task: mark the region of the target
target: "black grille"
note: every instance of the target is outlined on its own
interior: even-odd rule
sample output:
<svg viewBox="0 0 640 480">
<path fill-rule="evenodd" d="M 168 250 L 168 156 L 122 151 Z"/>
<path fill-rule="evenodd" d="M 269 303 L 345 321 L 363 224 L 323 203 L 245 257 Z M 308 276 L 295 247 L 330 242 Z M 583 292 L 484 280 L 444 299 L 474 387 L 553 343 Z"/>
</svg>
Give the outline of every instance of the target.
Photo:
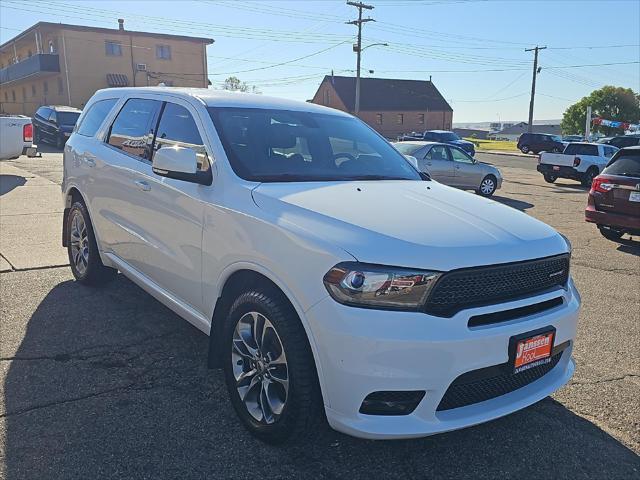
<svg viewBox="0 0 640 480">
<path fill-rule="evenodd" d="M 444 274 L 434 287 L 425 305 L 425 312 L 439 316 L 449 317 L 464 309 L 517 299 L 557 287 L 566 285 L 569 277 L 569 255 L 560 255 L 536 260 L 491 266 L 455 270 Z"/>
<path fill-rule="evenodd" d="M 541 378 L 556 366 L 560 360 L 563 352 L 561 351 L 552 356 L 551 362 L 514 374 L 512 365 L 508 363 L 466 373 L 460 376 L 451 384 L 437 407 L 438 411 L 448 410 L 470 405 L 495 398 L 517 390 Z"/>
<path fill-rule="evenodd" d="M 379 391 L 369 394 L 364 400 L 360 408 L 360 413 L 372 415 L 407 415 L 414 411 L 417 406 L 425 395 L 425 390 L 419 391 Z"/>
</svg>

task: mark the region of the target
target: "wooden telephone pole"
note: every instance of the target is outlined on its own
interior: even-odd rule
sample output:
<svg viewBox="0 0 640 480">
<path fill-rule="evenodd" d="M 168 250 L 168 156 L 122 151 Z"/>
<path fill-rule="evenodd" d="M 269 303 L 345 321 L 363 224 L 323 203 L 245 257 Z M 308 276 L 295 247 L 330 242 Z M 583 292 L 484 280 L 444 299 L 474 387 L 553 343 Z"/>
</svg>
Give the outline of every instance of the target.
<svg viewBox="0 0 640 480">
<path fill-rule="evenodd" d="M 371 10 L 375 7 L 368 5 L 361 2 L 347 1 L 347 5 L 353 6 L 358 8 L 358 19 L 351 21 L 345 23 L 358 26 L 358 36 L 356 45 L 354 45 L 354 50 L 357 54 L 356 84 L 355 95 L 355 113 L 358 114 L 360 107 L 360 81 L 361 63 L 362 41 L 362 24 L 376 20 L 369 18 L 362 19 L 362 15 L 363 9 Z"/>
</svg>

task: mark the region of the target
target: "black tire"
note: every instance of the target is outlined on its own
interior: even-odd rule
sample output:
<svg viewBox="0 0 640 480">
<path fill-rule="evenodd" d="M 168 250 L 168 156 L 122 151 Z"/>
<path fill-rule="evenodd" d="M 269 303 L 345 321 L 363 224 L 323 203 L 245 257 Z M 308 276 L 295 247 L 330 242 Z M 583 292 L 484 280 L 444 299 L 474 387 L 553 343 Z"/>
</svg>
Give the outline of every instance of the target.
<svg viewBox="0 0 640 480">
<path fill-rule="evenodd" d="M 581 179 L 581 182 L 582 186 L 587 187 L 591 187 L 593 180 L 599 173 L 599 172 L 597 168 L 589 168 L 583 175 Z"/>
<path fill-rule="evenodd" d="M 622 232 L 603 225 L 598 225 L 598 228 L 603 237 L 604 237 L 609 240 L 615 241 L 619 241 L 624 233 Z"/>
<path fill-rule="evenodd" d="M 223 366 L 227 387 L 232 405 L 247 430 L 260 440 L 273 444 L 281 444 L 287 442 L 295 442 L 317 433 L 317 427 L 323 416 L 323 405 L 313 356 L 303 327 L 295 311 L 281 292 L 275 288 L 267 286 L 263 287 L 258 286 L 239 294 L 231 307 L 225 322 L 223 332 Z M 249 361 L 236 355 L 236 364 L 233 355 L 234 332 L 241 319 L 246 318 L 250 312 L 256 312 L 268 319 L 275 331 L 285 353 L 288 384 L 288 391 L 280 414 L 270 423 L 257 420 L 251 413 L 241 398 L 237 388 L 234 368 L 245 370 L 252 369 Z M 261 387 L 257 385 L 258 395 L 262 395 Z"/>
<path fill-rule="evenodd" d="M 66 239 L 69 261 L 72 272 L 76 280 L 82 284 L 95 286 L 104 284 L 113 278 L 117 272 L 116 270 L 105 266 L 101 261 L 94 233 L 87 209 L 82 201 L 77 201 L 71 206 L 66 223 Z M 81 227 L 79 232 L 75 232 L 77 224 L 73 222 L 76 216 L 80 216 L 84 223 L 86 235 L 86 241 L 83 237 Z M 77 249 L 74 249 L 74 245 L 78 245 Z M 80 232 L 80 237 L 75 235 Z M 75 241 L 77 237 L 80 241 Z M 86 256 L 84 254 L 86 248 Z"/>
<path fill-rule="evenodd" d="M 476 190 L 476 194 L 486 197 L 491 197 L 495 192 L 497 188 L 497 178 L 493 175 L 486 175 L 481 182 L 480 188 Z M 491 183 L 492 187 L 490 190 L 485 189 L 483 192 L 483 188 L 490 185 Z"/>
<path fill-rule="evenodd" d="M 529 146 L 525 145 L 523 145 L 520 149 L 522 153 L 527 154 L 531 151 L 530 150 Z"/>
<path fill-rule="evenodd" d="M 554 175 L 550 174 L 544 174 L 543 176 L 545 181 L 552 184 L 556 181 L 558 177 Z"/>
<path fill-rule="evenodd" d="M 552 149 L 552 153 L 560 153 L 561 151 L 561 149 L 557 147 L 555 147 Z"/>
</svg>

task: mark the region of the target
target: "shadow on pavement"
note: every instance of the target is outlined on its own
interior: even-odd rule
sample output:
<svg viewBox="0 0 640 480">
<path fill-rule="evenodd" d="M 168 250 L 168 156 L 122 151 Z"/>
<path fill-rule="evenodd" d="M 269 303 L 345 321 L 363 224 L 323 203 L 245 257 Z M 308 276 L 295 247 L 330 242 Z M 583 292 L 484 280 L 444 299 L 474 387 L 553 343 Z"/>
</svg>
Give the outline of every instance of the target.
<svg viewBox="0 0 640 480">
<path fill-rule="evenodd" d="M 22 186 L 26 183 L 26 179 L 21 176 L 12 175 L 0 174 L 0 196 L 5 194 L 9 192 L 18 187 Z"/>
<path fill-rule="evenodd" d="M 283 478 L 476 478 L 637 478 L 639 463 L 636 454 L 599 428 L 550 399 L 511 416 L 470 429 L 413 441 L 377 442 L 352 439 L 324 427 L 304 444 L 278 448 L 267 446 L 250 437 L 238 423 L 228 400 L 221 372 L 206 369 L 207 338 L 120 275 L 115 281 L 103 289 L 91 289 L 67 280 L 55 285 L 33 312 L 14 358 L 10 358 L 4 387 L 5 457 L 5 479 L 44 478 Z M 7 306 L 19 311 L 20 294 Z"/>
<path fill-rule="evenodd" d="M 623 239 L 619 241 L 620 245 L 618 245 L 617 250 L 621 252 L 626 253 L 637 256 L 640 256 L 640 241 L 640 237 L 636 236 L 635 238 L 639 240 L 629 239 Z"/>
<path fill-rule="evenodd" d="M 519 210 L 524 211 L 530 208 L 534 207 L 534 204 L 512 198 L 505 197 L 493 195 L 495 196 L 490 197 L 494 200 Z"/>
</svg>

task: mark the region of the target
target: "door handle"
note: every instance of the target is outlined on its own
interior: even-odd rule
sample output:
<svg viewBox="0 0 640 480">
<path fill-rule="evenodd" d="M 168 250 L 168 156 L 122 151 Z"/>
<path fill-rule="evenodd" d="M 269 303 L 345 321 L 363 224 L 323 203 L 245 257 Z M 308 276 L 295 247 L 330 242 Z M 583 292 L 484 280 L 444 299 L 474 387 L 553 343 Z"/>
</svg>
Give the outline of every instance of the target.
<svg viewBox="0 0 640 480">
<path fill-rule="evenodd" d="M 85 155 L 87 154 L 83 155 L 83 160 L 85 164 L 89 167 L 95 167 L 96 164 L 95 157 L 91 155 Z"/>
<path fill-rule="evenodd" d="M 134 182 L 137 187 L 141 190 L 146 192 L 151 190 L 151 187 L 146 181 L 140 180 Z"/>
</svg>

